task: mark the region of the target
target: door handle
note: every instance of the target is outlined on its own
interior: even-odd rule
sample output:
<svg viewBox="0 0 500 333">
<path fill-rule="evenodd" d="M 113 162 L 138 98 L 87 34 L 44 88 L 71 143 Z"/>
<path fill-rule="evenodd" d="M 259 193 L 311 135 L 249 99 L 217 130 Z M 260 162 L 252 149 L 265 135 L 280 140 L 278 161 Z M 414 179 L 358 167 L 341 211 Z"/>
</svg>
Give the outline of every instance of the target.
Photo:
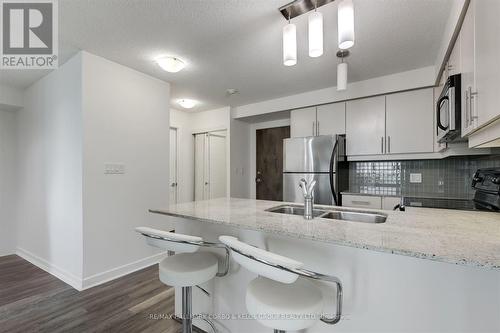
<svg viewBox="0 0 500 333">
<path fill-rule="evenodd" d="M 313 120 L 312 125 L 312 136 L 315 136 L 315 123 Z"/>
<path fill-rule="evenodd" d="M 381 137 L 381 152 L 383 155 L 384 151 L 384 137 Z"/>
<path fill-rule="evenodd" d="M 316 135 L 319 135 L 319 121 L 317 121 L 316 124 Z"/>
<path fill-rule="evenodd" d="M 170 186 L 172 187 L 176 187 L 177 185 L 176 181 L 175 183 L 174 181 L 173 184 L 172 182 Z"/>
<path fill-rule="evenodd" d="M 387 150 L 389 154 L 391 151 L 391 138 L 389 135 L 387 138 L 387 143 L 388 148 Z"/>
</svg>

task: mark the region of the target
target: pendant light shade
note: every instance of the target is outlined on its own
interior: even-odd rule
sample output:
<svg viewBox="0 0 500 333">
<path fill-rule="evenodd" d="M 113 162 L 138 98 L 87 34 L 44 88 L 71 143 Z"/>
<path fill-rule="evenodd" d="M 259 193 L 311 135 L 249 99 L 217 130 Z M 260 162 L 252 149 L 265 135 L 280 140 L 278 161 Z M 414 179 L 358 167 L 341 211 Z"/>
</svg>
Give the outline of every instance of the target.
<svg viewBox="0 0 500 333">
<path fill-rule="evenodd" d="M 289 23 L 283 28 L 283 62 L 285 66 L 294 66 L 297 62 L 297 54 L 296 31 L 296 25 Z"/>
<path fill-rule="evenodd" d="M 338 6 L 338 41 L 340 49 L 348 49 L 354 45 L 354 9 L 352 0 L 342 0 Z"/>
<path fill-rule="evenodd" d="M 337 69 L 337 90 L 339 91 L 346 90 L 347 88 L 347 73 L 348 67 L 347 63 L 343 62 L 338 64 Z"/>
<path fill-rule="evenodd" d="M 323 16 L 320 12 L 314 11 L 309 15 L 308 20 L 308 26 L 309 48 L 309 57 L 320 57 L 323 53 Z"/>
</svg>

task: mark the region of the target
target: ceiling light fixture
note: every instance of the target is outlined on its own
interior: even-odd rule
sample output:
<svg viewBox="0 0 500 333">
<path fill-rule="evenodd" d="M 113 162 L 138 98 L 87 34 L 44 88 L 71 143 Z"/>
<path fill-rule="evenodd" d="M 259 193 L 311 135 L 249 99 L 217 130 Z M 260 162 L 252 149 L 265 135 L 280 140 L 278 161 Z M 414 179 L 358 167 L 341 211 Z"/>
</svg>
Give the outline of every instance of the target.
<svg viewBox="0 0 500 333">
<path fill-rule="evenodd" d="M 339 50 L 336 55 L 337 57 L 341 59 L 341 61 L 337 66 L 337 91 L 342 91 L 347 89 L 347 77 L 348 65 L 344 60 L 345 57 L 349 56 L 349 51 L 347 50 Z"/>
<path fill-rule="evenodd" d="M 354 9 L 352 0 L 342 0 L 338 6 L 338 45 L 340 49 L 346 49 L 351 48 L 354 44 Z"/>
<path fill-rule="evenodd" d="M 308 26 L 309 48 L 309 57 L 320 57 L 323 53 L 323 17 L 322 13 L 318 12 L 315 7 L 315 11 L 309 14 L 308 21 Z"/>
<path fill-rule="evenodd" d="M 164 70 L 168 72 L 175 73 L 180 71 L 184 68 L 186 64 L 181 60 L 179 58 L 168 56 L 164 56 L 156 59 L 157 64 Z"/>
<path fill-rule="evenodd" d="M 297 62 L 297 54 L 296 31 L 296 26 L 290 23 L 290 18 L 287 25 L 283 29 L 283 62 L 285 66 L 294 66 Z"/>
<path fill-rule="evenodd" d="M 180 105 L 180 106 L 184 108 L 189 109 L 193 108 L 194 106 L 198 104 L 199 103 L 195 100 L 189 99 L 181 99 L 176 102 Z"/>
</svg>

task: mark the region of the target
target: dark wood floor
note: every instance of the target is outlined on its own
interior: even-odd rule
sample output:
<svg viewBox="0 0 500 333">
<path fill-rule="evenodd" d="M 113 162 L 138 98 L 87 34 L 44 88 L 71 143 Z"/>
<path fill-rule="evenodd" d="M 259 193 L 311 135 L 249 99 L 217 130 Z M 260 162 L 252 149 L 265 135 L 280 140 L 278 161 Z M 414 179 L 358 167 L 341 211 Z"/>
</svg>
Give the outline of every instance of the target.
<svg viewBox="0 0 500 333">
<path fill-rule="evenodd" d="M 99 286 L 80 292 L 16 255 L 0 257 L 0 332 L 51 332 L 154 332 L 171 333 L 180 331 L 180 325 L 167 316 L 174 313 L 174 289 L 166 286 L 159 281 L 157 265 L 152 266 Z M 164 319 L 152 319 L 150 315 L 163 316 Z"/>
</svg>

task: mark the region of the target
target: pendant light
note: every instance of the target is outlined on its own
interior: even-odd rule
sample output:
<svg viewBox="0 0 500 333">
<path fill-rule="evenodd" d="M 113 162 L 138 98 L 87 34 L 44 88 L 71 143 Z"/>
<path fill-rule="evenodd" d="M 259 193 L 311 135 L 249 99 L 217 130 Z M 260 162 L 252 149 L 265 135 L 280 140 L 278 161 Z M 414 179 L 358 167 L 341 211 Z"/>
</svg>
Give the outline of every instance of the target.
<svg viewBox="0 0 500 333">
<path fill-rule="evenodd" d="M 348 49 L 354 45 L 354 9 L 352 0 L 342 0 L 338 6 L 338 45 L 340 49 Z"/>
<path fill-rule="evenodd" d="M 296 26 L 290 23 L 290 17 L 288 23 L 283 29 L 283 62 L 285 66 L 294 66 L 297 62 L 297 54 L 296 31 Z"/>
<path fill-rule="evenodd" d="M 341 61 L 337 66 L 337 91 L 342 91 L 347 89 L 347 77 L 348 65 L 344 60 L 345 57 L 349 56 L 349 51 L 347 50 L 340 50 L 336 53 L 337 57 L 341 59 Z"/>
<path fill-rule="evenodd" d="M 309 57 L 320 57 L 323 53 L 323 17 L 322 13 L 318 12 L 316 7 L 317 3 L 315 1 L 315 10 L 309 15 L 308 19 L 308 23 Z"/>
</svg>

